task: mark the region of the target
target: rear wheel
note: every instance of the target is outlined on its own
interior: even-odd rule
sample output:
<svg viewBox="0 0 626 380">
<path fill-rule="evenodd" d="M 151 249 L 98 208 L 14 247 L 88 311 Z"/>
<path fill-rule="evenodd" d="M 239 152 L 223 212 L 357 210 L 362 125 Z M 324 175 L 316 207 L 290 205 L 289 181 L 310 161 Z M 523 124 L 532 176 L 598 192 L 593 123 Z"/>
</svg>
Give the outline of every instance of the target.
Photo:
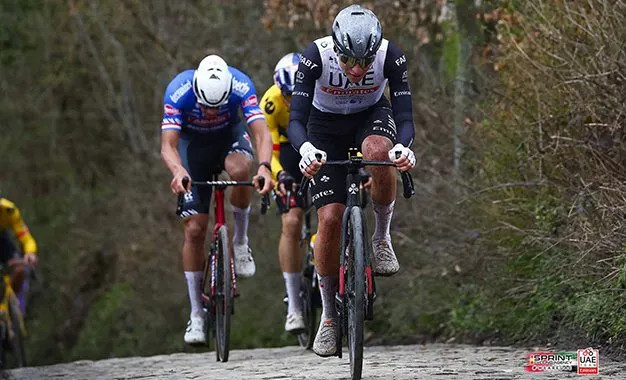
<svg viewBox="0 0 626 380">
<path fill-rule="evenodd" d="M 216 350 L 217 360 L 224 362 L 228 361 L 231 318 L 233 305 L 232 272 L 231 270 L 232 254 L 228 238 L 227 228 L 224 224 L 218 231 L 217 253 L 218 257 L 216 272 L 216 294 L 215 298 L 216 308 L 216 314 L 215 318 L 216 328 Z"/>
<path fill-rule="evenodd" d="M 347 268 L 346 279 L 346 288 L 347 314 L 347 337 L 352 379 L 361 379 L 363 355 L 363 337 L 366 299 L 365 284 L 365 262 L 362 229 L 362 212 L 360 208 L 355 206 L 350 212 L 349 225 L 349 231 L 350 235 L 349 244 L 349 253 L 346 264 Z"/>
</svg>

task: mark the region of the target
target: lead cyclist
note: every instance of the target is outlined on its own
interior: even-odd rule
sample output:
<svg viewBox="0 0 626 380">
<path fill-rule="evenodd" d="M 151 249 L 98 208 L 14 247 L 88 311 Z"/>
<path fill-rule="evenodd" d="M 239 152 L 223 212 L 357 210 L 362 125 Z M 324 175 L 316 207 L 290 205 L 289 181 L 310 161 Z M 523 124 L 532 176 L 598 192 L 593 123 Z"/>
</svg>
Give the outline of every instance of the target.
<svg viewBox="0 0 626 380">
<path fill-rule="evenodd" d="M 400 49 L 383 37 L 381 24 L 373 11 L 358 5 L 352 5 L 340 11 L 332 24 L 331 35 L 316 40 L 304 50 L 296 75 L 296 82 L 292 97 L 288 134 L 289 140 L 302 156 L 299 166 L 303 174 L 312 179 L 311 193 L 318 217 L 318 231 L 314 246 L 315 264 L 319 278 L 323 309 L 321 321 L 313 346 L 314 352 L 320 356 L 331 356 L 336 354 L 335 330 L 336 318 L 334 299 L 338 284 L 339 258 L 342 217 L 347 197 L 345 187 L 346 169 L 338 166 L 324 166 L 324 161 L 345 159 L 349 147 L 359 146 L 366 160 L 392 160 L 399 171 L 406 171 L 414 167 L 416 161 L 414 152 L 410 148 L 414 138 L 411 95 L 408 80 L 408 67 L 406 57 Z M 399 264 L 393 249 L 389 230 L 396 194 L 396 181 L 393 167 L 371 167 L 372 182 L 371 193 L 375 217 L 375 229 L 372 239 L 374 258 L 374 272 L 378 275 L 390 276 L 398 272 Z M 383 94 L 389 83 L 391 104 Z"/>
</svg>

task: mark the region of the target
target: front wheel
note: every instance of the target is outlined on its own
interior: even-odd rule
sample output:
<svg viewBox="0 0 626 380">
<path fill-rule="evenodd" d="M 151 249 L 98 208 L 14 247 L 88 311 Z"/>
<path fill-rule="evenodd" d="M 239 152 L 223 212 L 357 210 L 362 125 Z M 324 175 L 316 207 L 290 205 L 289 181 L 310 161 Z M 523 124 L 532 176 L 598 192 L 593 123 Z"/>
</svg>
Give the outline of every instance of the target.
<svg viewBox="0 0 626 380">
<path fill-rule="evenodd" d="M 227 229 L 225 224 L 218 229 L 217 253 L 216 286 L 216 297 L 215 295 L 216 311 L 215 321 L 216 327 L 216 353 L 218 361 L 227 362 L 229 354 L 229 343 L 231 319 L 233 304 L 232 271 L 231 272 L 232 254 L 229 242 Z"/>
<path fill-rule="evenodd" d="M 12 354 L 13 358 L 11 367 L 18 368 L 26 365 L 26 359 L 24 345 L 24 326 L 22 314 L 21 314 L 19 302 L 13 294 L 9 299 L 10 328 L 8 332 L 8 340 L 10 352 Z"/>
<path fill-rule="evenodd" d="M 356 206 L 350 210 L 349 227 L 349 250 L 346 265 L 346 288 L 347 314 L 348 321 L 347 326 L 347 335 L 350 364 L 352 379 L 356 380 L 361 379 L 363 356 L 363 337 L 366 299 L 365 284 L 365 259 L 362 229 L 362 210 Z"/>
<path fill-rule="evenodd" d="M 314 267 L 307 254 L 307 259 L 301 278 L 301 296 L 303 304 L 303 312 L 305 324 L 305 330 L 297 335 L 297 338 L 300 345 L 306 349 L 312 349 L 314 339 L 317 329 L 316 321 L 317 307 L 317 288 L 317 281 Z"/>
</svg>

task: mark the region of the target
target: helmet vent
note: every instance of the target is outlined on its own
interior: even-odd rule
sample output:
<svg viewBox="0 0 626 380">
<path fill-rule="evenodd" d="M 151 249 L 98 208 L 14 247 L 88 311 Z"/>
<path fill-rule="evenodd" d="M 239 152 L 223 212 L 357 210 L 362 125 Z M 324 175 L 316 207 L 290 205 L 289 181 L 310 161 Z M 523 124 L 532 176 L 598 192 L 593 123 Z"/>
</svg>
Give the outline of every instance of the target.
<svg viewBox="0 0 626 380">
<path fill-rule="evenodd" d="M 346 33 L 346 37 L 348 44 L 349 47 L 352 51 L 353 47 L 353 44 L 349 34 Z"/>
</svg>

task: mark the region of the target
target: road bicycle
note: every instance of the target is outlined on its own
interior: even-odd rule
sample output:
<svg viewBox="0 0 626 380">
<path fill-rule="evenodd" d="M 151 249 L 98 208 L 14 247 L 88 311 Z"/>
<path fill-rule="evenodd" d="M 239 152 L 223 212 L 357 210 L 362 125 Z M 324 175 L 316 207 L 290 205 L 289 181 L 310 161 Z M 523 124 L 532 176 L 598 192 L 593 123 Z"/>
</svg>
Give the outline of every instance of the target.
<svg viewBox="0 0 626 380">
<path fill-rule="evenodd" d="M 361 379 L 363 358 L 363 343 L 364 321 L 373 319 L 374 312 L 373 307 L 376 288 L 370 260 L 370 246 L 366 243 L 369 237 L 363 210 L 364 206 L 361 195 L 361 175 L 358 170 L 369 166 L 395 166 L 392 162 L 363 160 L 362 155 L 354 148 L 350 148 L 348 154 L 348 160 L 328 161 L 323 165 L 343 166 L 348 170 L 346 177 L 347 199 L 342 221 L 341 248 L 339 278 L 339 286 L 335 297 L 337 317 L 336 338 L 336 355 L 341 358 L 342 354 L 343 339 L 345 335 L 349 353 L 351 374 L 352 379 Z M 401 172 L 404 197 L 408 199 L 415 193 L 412 178 L 408 172 Z M 308 187 L 308 180 L 304 177 L 301 188 Z"/>
<path fill-rule="evenodd" d="M 11 285 L 10 266 L 7 265 L 0 267 L 0 273 L 2 277 L 0 284 L 0 323 L 0 369 L 22 367 L 26 365 L 26 358 L 24 346 L 24 340 L 26 333 L 23 317 L 18 299 Z"/>
<path fill-rule="evenodd" d="M 312 348 L 317 329 L 317 319 L 322 306 L 317 273 L 315 267 L 313 246 L 315 235 L 312 231 L 311 224 L 311 215 L 313 211 L 311 203 L 310 193 L 307 188 L 301 192 L 299 188 L 295 190 L 302 200 L 302 207 L 304 210 L 304 219 L 301 232 L 300 245 L 301 250 L 305 250 L 304 259 L 302 264 L 300 296 L 302 300 L 304 322 L 305 326 L 304 330 L 296 335 L 298 342 L 300 346 L 310 350 Z M 278 213 L 287 213 L 292 206 L 296 203 L 290 184 L 286 184 L 287 193 L 284 197 L 279 196 L 275 191 L 273 194 L 277 205 Z M 361 208 L 365 208 L 368 202 L 368 191 L 361 191 L 359 196 Z M 361 183 L 364 185 L 371 176 L 363 170 L 358 170 L 361 177 Z M 284 300 L 287 304 L 287 295 Z M 291 201 L 286 202 L 287 198 Z"/>
<path fill-rule="evenodd" d="M 208 186 L 213 187 L 214 209 L 215 222 L 213 232 L 212 242 L 204 262 L 204 271 L 202 283 L 202 295 L 203 305 L 207 312 L 206 334 L 208 346 L 211 334 L 215 337 L 216 351 L 216 357 L 217 361 L 227 362 L 229 357 L 230 342 L 231 317 L 234 312 L 234 298 L 238 296 L 237 287 L 237 278 L 235 270 L 233 252 L 230 243 L 224 208 L 225 191 L 228 186 L 254 186 L 253 181 L 240 181 L 220 180 L 215 173 L 211 181 L 192 181 L 191 184 L 195 186 Z M 176 214 L 184 217 L 183 207 L 185 194 L 179 194 Z M 269 204 L 269 199 L 267 195 L 262 198 L 261 207 L 261 213 L 265 214 Z M 186 177 L 181 181 L 186 189 L 190 179 Z M 261 188 L 264 183 L 264 178 L 260 177 L 259 182 Z"/>
</svg>

